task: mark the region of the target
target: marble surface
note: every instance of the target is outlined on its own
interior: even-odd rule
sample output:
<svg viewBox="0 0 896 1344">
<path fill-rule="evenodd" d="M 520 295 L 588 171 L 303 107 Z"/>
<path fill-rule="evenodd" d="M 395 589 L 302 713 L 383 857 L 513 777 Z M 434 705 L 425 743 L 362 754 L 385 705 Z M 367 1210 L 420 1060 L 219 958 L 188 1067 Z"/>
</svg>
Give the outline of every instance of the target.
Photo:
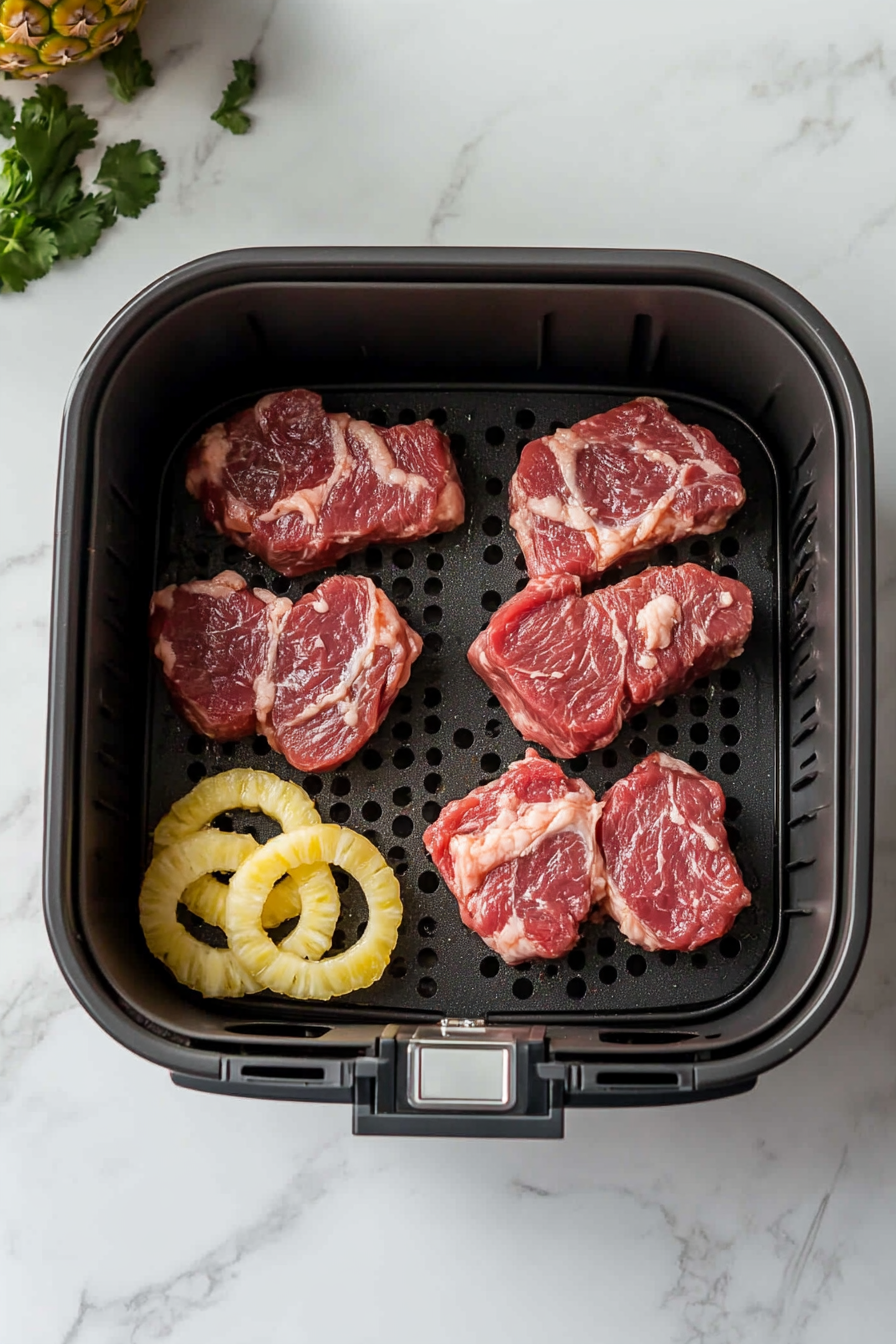
<svg viewBox="0 0 896 1344">
<path fill-rule="evenodd" d="M 892 320 L 896 262 L 896 17 L 884 0 L 753 0 L 752 5 L 634 0 L 631 4 L 255 0 L 151 0 L 143 29 L 158 86 L 126 109 L 113 105 L 98 71 L 78 72 L 69 85 L 101 118 L 104 138 L 144 137 L 169 163 L 159 202 L 139 221 L 119 223 L 89 260 L 61 267 L 21 297 L 0 297 L 0 641 L 0 697 L 6 725 L 0 771 L 0 1339 L 27 1344 L 253 1344 L 257 1340 L 456 1341 L 631 1338 L 642 1344 L 838 1344 L 859 1317 L 870 1340 L 892 1335 L 896 1219 L 896 923 L 893 914 L 892 664 L 896 655 L 896 338 Z M 348 1109 L 213 1098 L 174 1089 L 166 1075 L 109 1041 L 74 1002 L 58 974 L 44 934 L 39 897 L 45 677 L 57 435 L 65 393 L 87 345 L 124 301 L 163 271 L 211 250 L 251 244 L 420 242 L 681 247 L 728 253 L 765 267 L 803 290 L 840 329 L 867 379 L 877 425 L 882 676 L 877 907 L 867 959 L 845 1006 L 820 1039 L 741 1099 L 673 1110 L 571 1114 L 563 1145 L 352 1139 Z M 232 139 L 206 120 L 234 58 L 253 49 L 264 71 L 250 138 Z"/>
</svg>

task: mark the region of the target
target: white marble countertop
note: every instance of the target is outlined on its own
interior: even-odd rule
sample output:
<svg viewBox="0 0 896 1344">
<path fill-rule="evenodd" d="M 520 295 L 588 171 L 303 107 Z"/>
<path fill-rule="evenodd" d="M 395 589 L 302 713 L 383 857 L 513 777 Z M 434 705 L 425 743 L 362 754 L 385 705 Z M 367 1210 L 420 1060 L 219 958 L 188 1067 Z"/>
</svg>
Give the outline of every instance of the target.
<svg viewBox="0 0 896 1344">
<path fill-rule="evenodd" d="M 45 937 L 40 905 L 41 790 L 53 511 L 59 422 L 66 391 L 85 348 L 122 303 L 163 271 L 204 253 L 235 246 L 296 243 L 519 244 L 677 247 L 726 253 L 760 265 L 800 288 L 842 332 L 868 383 L 877 427 L 882 667 L 896 658 L 896 394 L 893 295 L 896 284 L 896 20 L 885 0 L 756 0 L 749 5 L 643 0 L 617 7 L 585 3 L 358 0 L 151 0 L 143 30 L 158 86 L 126 109 L 112 104 L 97 70 L 76 73 L 69 86 L 99 116 L 104 139 L 145 138 L 169 163 L 159 202 L 138 221 L 118 223 L 89 260 L 61 266 L 22 296 L 0 297 L 0 631 L 0 697 L 6 725 L 0 779 L 0 1339 L 27 1344 L 253 1344 L 257 1340 L 467 1341 L 626 1337 L 640 1344 L 838 1344 L 857 1327 L 872 1341 L 891 1337 L 896 1227 L 896 924 L 893 907 L 892 677 L 882 691 L 878 903 L 866 961 L 846 1004 L 820 1038 L 743 1098 L 671 1110 L 571 1113 L 565 1143 L 353 1140 L 348 1109 L 227 1099 L 186 1092 L 103 1035 L 62 984 Z M 233 139 L 206 120 L 235 57 L 255 47 L 263 72 L 251 137 Z"/>
</svg>

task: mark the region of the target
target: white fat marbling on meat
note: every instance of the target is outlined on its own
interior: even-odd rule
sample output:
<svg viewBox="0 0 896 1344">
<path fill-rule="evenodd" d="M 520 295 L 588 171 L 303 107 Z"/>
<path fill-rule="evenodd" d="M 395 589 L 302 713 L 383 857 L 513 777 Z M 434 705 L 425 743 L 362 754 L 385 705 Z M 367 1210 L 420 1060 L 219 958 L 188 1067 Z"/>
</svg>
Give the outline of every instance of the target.
<svg viewBox="0 0 896 1344">
<path fill-rule="evenodd" d="M 734 600 L 733 596 L 730 592 L 726 591 L 719 596 L 719 606 L 723 608 L 727 608 L 733 605 Z"/>
<path fill-rule="evenodd" d="M 481 935 L 485 944 L 498 954 L 509 966 L 544 956 L 544 950 L 527 936 L 523 922 L 518 915 L 512 914 L 503 927 L 489 935 Z"/>
<path fill-rule="evenodd" d="M 183 590 L 193 594 L 218 599 L 226 599 L 234 593 L 242 591 L 247 587 L 246 581 L 240 575 L 233 571 L 223 571 L 211 580 L 195 580 L 183 585 Z"/>
<path fill-rule="evenodd" d="M 323 615 L 329 611 L 329 605 L 326 600 L 322 598 L 318 598 L 310 604 L 316 612 Z"/>
<path fill-rule="evenodd" d="M 374 426 L 365 421 L 351 421 L 351 431 L 354 437 L 362 446 L 375 473 L 383 483 L 394 488 L 403 488 L 415 493 L 431 487 L 426 477 L 399 468 L 383 437 Z"/>
<path fill-rule="evenodd" d="M 165 675 L 172 678 L 176 664 L 176 657 L 174 649 L 171 643 L 164 635 L 160 635 L 156 642 L 154 649 L 155 656 L 161 661 Z"/>
<path fill-rule="evenodd" d="M 327 419 L 329 424 L 333 454 L 333 466 L 327 479 L 315 486 L 299 490 L 290 495 L 276 501 L 270 510 L 258 516 L 258 521 L 264 523 L 275 521 L 280 517 L 292 513 L 300 513 L 311 527 L 316 527 L 323 507 L 336 485 L 351 475 L 354 468 L 354 461 L 346 440 L 346 429 L 350 421 L 348 415 L 341 413 L 328 415 Z"/>
<path fill-rule="evenodd" d="M 636 624 L 643 637 L 646 649 L 651 652 L 657 649 L 664 650 L 671 644 L 674 627 L 682 620 L 682 613 L 680 605 L 670 594 L 660 594 L 645 604 L 637 614 Z M 652 665 L 657 664 L 654 658 Z"/>
<path fill-rule="evenodd" d="M 663 945 L 652 930 L 639 918 L 632 911 L 623 898 L 609 872 L 607 872 L 603 908 L 616 921 L 624 937 L 630 942 L 652 952 L 660 950 Z"/>
<path fill-rule="evenodd" d="M 202 483 L 207 482 L 214 486 L 220 485 L 230 450 L 230 441 L 223 423 L 217 423 L 207 430 L 201 439 L 197 459 L 187 472 L 186 485 L 188 492 L 196 498 L 200 497 Z"/>
<path fill-rule="evenodd" d="M 266 614 L 268 637 L 264 666 L 253 685 L 256 716 L 261 730 L 275 748 L 276 743 L 269 729 L 269 717 L 273 708 L 277 687 L 275 672 L 279 641 L 282 631 L 293 605 L 287 597 L 276 598 L 265 590 L 258 590 L 258 594 L 267 593 L 267 597 L 263 599 L 267 602 Z"/>
</svg>

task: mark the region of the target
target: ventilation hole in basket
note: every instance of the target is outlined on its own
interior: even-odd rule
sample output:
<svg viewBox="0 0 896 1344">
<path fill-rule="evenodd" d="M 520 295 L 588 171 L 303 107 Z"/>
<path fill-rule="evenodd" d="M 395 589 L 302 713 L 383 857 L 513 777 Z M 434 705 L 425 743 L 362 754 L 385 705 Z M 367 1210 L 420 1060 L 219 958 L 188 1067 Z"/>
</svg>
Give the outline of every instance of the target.
<svg viewBox="0 0 896 1344">
<path fill-rule="evenodd" d="M 530 429 L 534 426 L 536 418 L 534 413 L 529 408 L 521 408 L 516 412 L 515 419 L 517 426 L 523 429 Z"/>
<path fill-rule="evenodd" d="M 574 971 L 579 971 L 583 969 L 586 963 L 586 954 L 581 948 L 577 948 L 570 952 L 567 958 L 567 963 L 570 969 Z"/>
<path fill-rule="evenodd" d="M 520 977 L 513 982 L 512 987 L 512 992 L 515 998 L 522 1000 L 530 998 L 533 992 L 533 986 L 532 981 L 525 977 Z"/>
<path fill-rule="evenodd" d="M 263 575 L 256 572 L 247 579 L 247 584 L 249 588 L 266 588 L 266 581 Z"/>
<path fill-rule="evenodd" d="M 694 557 L 702 557 L 707 555 L 710 549 L 708 541 L 705 538 L 701 537 L 693 541 L 689 548 L 690 555 Z"/>
<path fill-rule="evenodd" d="M 197 755 L 203 753 L 207 744 L 207 740 L 198 734 L 194 734 L 189 737 L 187 745 L 187 750 L 192 754 Z"/>
<path fill-rule="evenodd" d="M 500 708 L 500 702 L 496 696 L 490 694 L 487 699 L 486 703 L 489 708 L 494 709 Z"/>
<path fill-rule="evenodd" d="M 365 551 L 365 567 L 372 570 L 379 570 L 382 566 L 382 552 L 380 548 L 376 546 L 368 546 Z"/>
<path fill-rule="evenodd" d="M 331 949 L 336 952 L 344 950 L 346 943 L 346 936 L 342 929 L 337 928 L 332 936 Z M 401 974 L 404 974 L 403 969 Z"/>
<path fill-rule="evenodd" d="M 503 483 L 499 478 L 491 477 L 486 480 L 485 485 L 485 490 L 489 495 L 496 496 L 500 494 L 503 488 Z"/>
<path fill-rule="evenodd" d="M 696 952 L 690 958 L 691 964 L 696 970 L 704 969 L 708 963 L 707 955 L 701 952 Z"/>
<path fill-rule="evenodd" d="M 505 439 L 505 430 L 499 426 L 489 426 L 485 432 L 485 439 L 488 444 L 497 447 L 504 443 Z"/>
<path fill-rule="evenodd" d="M 586 769 L 588 765 L 588 757 L 585 753 L 574 758 L 568 762 L 568 768 L 575 773 L 580 773 Z"/>
<path fill-rule="evenodd" d="M 418 418 L 414 410 L 409 408 L 400 409 L 397 419 L 398 423 L 405 424 L 412 424 L 416 422 Z"/>
<path fill-rule="evenodd" d="M 323 782 L 320 777 L 314 774 L 309 774 L 304 777 L 303 782 L 303 786 L 305 790 L 310 796 L 315 797 L 321 792 L 323 786 Z"/>
<path fill-rule="evenodd" d="M 396 697 L 395 706 L 398 712 L 402 714 L 408 714 L 411 710 L 413 706 L 413 701 L 411 695 L 405 692 Z"/>
<path fill-rule="evenodd" d="M 735 796 L 729 796 L 726 800 L 726 807 L 725 814 L 726 818 L 734 821 L 741 815 L 742 809 L 742 804 Z"/>
<path fill-rule="evenodd" d="M 736 773 L 740 767 L 740 758 L 736 752 L 725 752 L 720 759 L 720 768 L 723 773 L 730 776 Z"/>
<path fill-rule="evenodd" d="M 306 595 L 314 591 L 317 586 L 317 579 L 313 579 L 305 582 L 302 586 L 302 594 Z"/>
<path fill-rule="evenodd" d="M 603 985 L 611 985 L 616 981 L 618 973 L 615 967 L 606 963 L 600 969 L 598 973 L 598 978 Z"/>
<path fill-rule="evenodd" d="M 427 894 L 432 894 L 437 890 L 439 883 L 439 879 L 438 874 L 430 870 L 425 870 L 419 876 L 417 880 L 417 885 L 420 890 Z"/>
<path fill-rule="evenodd" d="M 404 861 L 407 857 L 406 852 L 402 846 L 392 846 L 386 855 L 390 862 L 395 863 Z"/>
<path fill-rule="evenodd" d="M 481 757 L 481 768 L 488 773 L 495 773 L 500 769 L 501 765 L 500 757 L 495 753 L 487 753 Z"/>
<path fill-rule="evenodd" d="M 503 552 L 500 546 L 494 545 L 490 545 L 483 551 L 483 560 L 488 564 L 495 565 L 501 562 L 503 558 Z"/>
<path fill-rule="evenodd" d="M 412 725 L 405 721 L 401 721 L 392 726 L 392 736 L 397 740 L 401 742 L 405 742 L 409 740 L 413 733 Z"/>
<path fill-rule="evenodd" d="M 721 956 L 727 959 L 733 959 L 737 957 L 741 949 L 741 944 L 739 939 L 733 935 L 727 935 L 720 940 L 718 947 Z"/>
<path fill-rule="evenodd" d="M 271 746 L 267 739 L 261 736 L 256 736 L 253 741 L 252 746 L 253 753 L 258 756 L 265 756 L 269 754 L 271 750 Z"/>
<path fill-rule="evenodd" d="M 394 600 L 399 601 L 403 601 L 410 597 L 413 590 L 413 584 L 409 578 L 402 576 L 395 580 L 392 585 L 392 595 Z"/>
<path fill-rule="evenodd" d="M 524 555 L 520 552 L 516 557 L 514 563 L 517 569 L 525 572 L 527 568 Z"/>
<path fill-rule="evenodd" d="M 334 879 L 337 890 L 340 894 L 344 894 L 348 890 L 349 880 L 348 874 L 338 868 L 333 871 Z"/>
<path fill-rule="evenodd" d="M 364 803 L 361 809 L 361 814 L 364 819 L 371 822 L 377 821 L 380 817 L 382 813 L 382 807 L 376 802 L 371 800 Z"/>
<path fill-rule="evenodd" d="M 723 726 L 719 735 L 723 744 L 727 746 L 734 746 L 740 741 L 740 730 L 732 723 L 728 723 Z"/>
<path fill-rule="evenodd" d="M 631 718 L 629 722 L 632 729 L 636 732 L 640 733 L 646 729 L 648 720 L 646 714 L 640 713 Z"/>
<path fill-rule="evenodd" d="M 673 724 L 662 724 L 658 730 L 657 735 L 658 742 L 663 746 L 671 747 L 678 741 L 678 730 Z"/>
<path fill-rule="evenodd" d="M 708 759 L 705 753 L 701 751 L 695 751 L 690 754 L 689 762 L 693 768 L 699 771 L 704 771 L 707 767 Z"/>
<path fill-rule="evenodd" d="M 233 565 L 237 563 L 245 557 L 245 551 L 240 547 L 233 545 L 229 545 L 225 547 L 223 557 L 226 564 Z"/>
<path fill-rule="evenodd" d="M 736 567 L 730 564 L 723 564 L 718 571 L 719 575 L 731 579 L 738 579 L 738 571 Z"/>
<path fill-rule="evenodd" d="M 424 690 L 423 699 L 424 706 L 428 708 L 433 708 L 439 705 L 442 699 L 441 691 L 436 687 L 428 687 Z"/>
<path fill-rule="evenodd" d="M 191 782 L 196 783 L 204 777 L 207 772 L 206 767 L 201 761 L 192 761 L 187 768 L 186 773 Z"/>
<path fill-rule="evenodd" d="M 439 578 L 432 576 L 424 581 L 424 591 L 427 596 L 437 596 L 441 594 L 443 585 Z"/>
<path fill-rule="evenodd" d="M 437 427 L 445 424 L 448 418 L 447 412 L 443 407 L 438 407 L 428 411 L 425 418 L 431 420 Z"/>
<path fill-rule="evenodd" d="M 678 703 L 675 697 L 664 701 L 658 708 L 661 716 L 668 718 L 672 718 L 677 714 L 678 708 Z"/>
<path fill-rule="evenodd" d="M 494 515 L 487 516 L 482 524 L 482 531 L 488 536 L 494 537 L 499 535 L 502 530 L 502 522 L 500 518 Z"/>
<path fill-rule="evenodd" d="M 626 962 L 626 969 L 629 975 L 634 977 L 638 977 L 644 974 L 647 968 L 647 963 L 644 957 L 639 954 L 634 954 L 629 956 Z"/>
<path fill-rule="evenodd" d="M 424 779 L 424 787 L 427 792 L 434 793 L 438 791 L 442 785 L 442 777 L 437 773 L 428 773 Z"/>
<path fill-rule="evenodd" d="M 568 997 L 575 1000 L 582 999 L 585 995 L 587 991 L 587 987 L 585 981 L 579 977 L 574 977 L 566 984 L 566 993 Z"/>
<path fill-rule="evenodd" d="M 349 819 L 351 815 L 351 809 L 349 805 L 344 802 L 338 802 L 331 806 L 329 812 L 330 820 L 341 825 L 346 823 Z"/>
<path fill-rule="evenodd" d="M 694 715 L 699 717 L 705 715 L 708 711 L 709 705 L 705 697 L 701 696 L 693 696 L 690 701 L 690 712 Z"/>
<path fill-rule="evenodd" d="M 520 592 L 524 590 L 528 583 L 528 579 L 526 576 L 522 576 L 517 581 L 515 585 L 515 591 Z"/>
<path fill-rule="evenodd" d="M 433 631 L 426 634 L 423 641 L 424 645 L 428 652 L 436 654 L 441 651 L 443 642 L 441 636 L 436 632 Z"/>
<path fill-rule="evenodd" d="M 378 406 L 372 406 L 368 413 L 367 418 L 370 423 L 379 426 L 386 426 L 389 422 L 389 418 L 385 410 Z"/>
<path fill-rule="evenodd" d="M 498 958 L 491 956 L 487 956 L 481 961 L 479 966 L 480 974 L 486 978 L 494 978 L 498 973 L 500 969 L 500 964 Z"/>
<path fill-rule="evenodd" d="M 333 777 L 330 787 L 332 794 L 338 797 L 345 797 L 351 792 L 351 781 L 347 776 L 341 775 L 337 775 Z"/>
<path fill-rule="evenodd" d="M 614 938 L 609 936 L 603 936 L 598 938 L 596 946 L 598 954 L 603 958 L 607 958 L 613 955 L 616 949 L 616 944 Z"/>
<path fill-rule="evenodd" d="M 382 764 L 383 759 L 379 752 L 374 749 L 370 748 L 364 751 L 361 756 L 362 764 L 369 770 L 378 770 Z"/>
<path fill-rule="evenodd" d="M 403 746 L 395 751 L 392 756 L 392 761 L 396 768 L 401 769 L 406 769 L 413 765 L 415 758 L 413 751 L 408 746 Z"/>
<path fill-rule="evenodd" d="M 709 729 L 705 723 L 702 722 L 691 725 L 689 732 L 689 736 L 694 743 L 698 745 L 705 744 L 709 736 Z"/>
<path fill-rule="evenodd" d="M 674 564 L 678 557 L 677 547 L 671 544 L 666 544 L 659 548 L 657 552 L 657 560 L 660 564 L 667 565 Z"/>
<path fill-rule="evenodd" d="M 472 745 L 474 738 L 473 734 L 468 728 L 460 728 L 454 732 L 453 739 L 454 743 L 458 748 L 467 749 Z"/>
<path fill-rule="evenodd" d="M 565 422 L 557 420 L 550 422 L 550 434 L 555 434 L 558 429 L 567 428 Z"/>
<path fill-rule="evenodd" d="M 224 756 L 229 758 L 234 756 L 236 753 L 238 744 L 235 742 L 227 742 L 222 744 L 221 751 Z"/>
<path fill-rule="evenodd" d="M 442 760 L 442 751 L 437 747 L 432 747 L 427 750 L 426 755 L 426 760 L 429 765 L 434 766 L 440 765 Z"/>
<path fill-rule="evenodd" d="M 605 768 L 611 769 L 616 766 L 618 758 L 615 749 L 609 748 L 602 751 L 602 763 Z"/>
<path fill-rule="evenodd" d="M 424 729 L 427 733 L 432 734 L 440 732 L 442 720 L 436 715 L 429 715 L 425 717 L 423 724 Z"/>
<path fill-rule="evenodd" d="M 660 950 L 659 959 L 662 964 L 668 967 L 671 967 L 675 965 L 677 960 L 677 955 L 674 950 Z"/>
<path fill-rule="evenodd" d="M 500 594 L 493 590 L 488 590 L 482 595 L 481 602 L 483 608 L 487 611 L 492 612 L 496 611 L 501 604 Z"/>
<path fill-rule="evenodd" d="M 413 564 L 414 558 L 412 552 L 406 548 L 402 548 L 394 552 L 392 559 L 393 566 L 403 569 L 410 568 Z"/>
<path fill-rule="evenodd" d="M 351 567 L 353 560 L 352 555 L 346 555 L 339 558 L 336 562 L 335 567 L 338 573 L 346 573 Z"/>
<path fill-rule="evenodd" d="M 432 978 L 427 976 L 420 979 L 417 986 L 417 991 L 420 996 L 426 998 L 432 998 L 436 993 L 438 987 L 436 981 Z"/>
<path fill-rule="evenodd" d="M 401 786 L 394 790 L 392 796 L 392 800 L 395 806 L 403 808 L 408 807 L 411 803 L 413 795 L 410 787 L 406 786 Z"/>
<path fill-rule="evenodd" d="M 387 969 L 390 976 L 397 979 L 404 978 L 407 973 L 407 963 L 403 957 L 396 957 L 389 965 Z"/>
<path fill-rule="evenodd" d="M 731 691 L 735 690 L 740 686 L 741 680 L 740 674 L 735 669 L 727 668 L 721 671 L 719 680 L 722 689 L 726 691 Z"/>
<path fill-rule="evenodd" d="M 461 458 L 465 455 L 466 447 L 466 440 L 464 436 L 458 433 L 454 433 L 450 435 L 450 444 L 452 451 L 456 457 Z"/>
<path fill-rule="evenodd" d="M 423 620 L 425 625 L 437 625 L 441 623 L 442 617 L 442 610 L 441 606 L 433 604 L 426 607 L 423 613 Z"/>
<path fill-rule="evenodd" d="M 433 571 L 441 571 L 444 564 L 444 556 L 438 553 L 434 552 L 427 556 L 427 567 Z"/>
<path fill-rule="evenodd" d="M 433 800 L 428 800 L 422 806 L 421 811 L 424 821 L 430 824 L 436 821 L 441 811 L 441 805 Z"/>
<path fill-rule="evenodd" d="M 629 749 L 632 755 L 639 758 L 645 756 L 648 750 L 647 743 L 641 737 L 636 737 L 629 742 Z"/>
<path fill-rule="evenodd" d="M 724 556 L 729 557 L 733 557 L 738 554 L 740 548 L 737 538 L 733 536 L 726 536 L 721 539 L 719 546 L 720 553 Z"/>
<path fill-rule="evenodd" d="M 704 677 L 697 679 L 694 683 L 694 688 L 696 689 L 703 690 L 709 687 L 710 683 L 708 677 Z"/>
<path fill-rule="evenodd" d="M 430 969 L 438 964 L 438 956 L 436 951 L 430 947 L 420 949 L 417 955 L 417 962 L 420 967 L 424 969 Z"/>
<path fill-rule="evenodd" d="M 725 718 L 733 718 L 738 714 L 740 707 L 738 700 L 732 696 L 727 696 L 721 701 L 720 708 L 721 715 Z"/>
</svg>

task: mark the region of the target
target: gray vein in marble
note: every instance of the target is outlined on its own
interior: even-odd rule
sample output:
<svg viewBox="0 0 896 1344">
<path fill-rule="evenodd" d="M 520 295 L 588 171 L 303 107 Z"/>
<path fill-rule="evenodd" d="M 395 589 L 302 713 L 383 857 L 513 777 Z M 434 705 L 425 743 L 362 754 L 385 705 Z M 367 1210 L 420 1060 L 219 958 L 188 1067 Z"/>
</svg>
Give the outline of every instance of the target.
<svg viewBox="0 0 896 1344">
<path fill-rule="evenodd" d="M 109 1337 L 128 1344 L 169 1337 L 180 1323 L 220 1301 L 226 1286 L 249 1260 L 289 1233 L 330 1189 L 333 1178 L 346 1168 L 343 1160 L 322 1171 L 313 1170 L 318 1162 L 339 1140 L 330 1140 L 323 1144 L 287 1183 L 270 1207 L 249 1225 L 224 1238 L 193 1263 L 162 1280 L 149 1284 L 131 1295 L 95 1301 L 84 1288 L 76 1315 L 58 1344 L 75 1344 L 101 1325 L 112 1331 Z"/>
<path fill-rule="evenodd" d="M 42 543 L 29 552 L 19 554 L 0 560 L 0 580 L 12 573 L 22 568 L 32 566 L 38 566 L 40 562 L 50 554 L 51 548 L 49 543 Z"/>
<path fill-rule="evenodd" d="M 540 1199 L 555 1197 L 557 1192 L 552 1191 L 546 1188 L 518 1179 L 514 1179 L 511 1183 L 511 1188 L 519 1194 L 523 1196 L 532 1196 Z"/>
<path fill-rule="evenodd" d="M 75 1010 L 77 1006 L 71 994 L 59 975 L 54 970 L 45 974 L 32 972 L 28 980 L 18 990 L 4 1007 L 0 1007 L 0 1101 L 6 1100 L 16 1068 L 32 1050 L 41 1044 L 58 1018 L 67 1012 Z"/>
<path fill-rule="evenodd" d="M 856 80 L 881 77 L 884 92 L 891 97 L 893 93 L 893 80 L 886 80 L 887 62 L 882 44 L 878 42 L 857 57 L 847 60 L 836 47 L 829 47 L 824 57 L 814 61 L 800 59 L 789 65 L 784 64 L 780 72 L 768 79 L 753 84 L 749 92 L 753 98 L 772 102 L 821 90 L 824 103 L 822 113 L 806 114 L 800 118 L 795 132 L 772 148 L 776 155 L 802 144 L 813 145 L 819 154 L 838 145 L 854 125 L 855 117 L 841 113 L 840 107 L 845 91 Z"/>
<path fill-rule="evenodd" d="M 442 229 L 447 222 L 460 217 L 459 203 L 476 164 L 476 158 L 481 145 L 491 127 L 487 126 L 477 135 L 462 145 L 453 162 L 448 181 L 430 218 L 427 233 L 427 242 L 432 244 L 439 242 Z"/>
<path fill-rule="evenodd" d="M 4 812 L 0 814 L 0 834 L 9 829 L 13 824 L 21 819 L 37 800 L 37 796 L 32 790 L 26 790 L 18 796 Z"/>
</svg>

